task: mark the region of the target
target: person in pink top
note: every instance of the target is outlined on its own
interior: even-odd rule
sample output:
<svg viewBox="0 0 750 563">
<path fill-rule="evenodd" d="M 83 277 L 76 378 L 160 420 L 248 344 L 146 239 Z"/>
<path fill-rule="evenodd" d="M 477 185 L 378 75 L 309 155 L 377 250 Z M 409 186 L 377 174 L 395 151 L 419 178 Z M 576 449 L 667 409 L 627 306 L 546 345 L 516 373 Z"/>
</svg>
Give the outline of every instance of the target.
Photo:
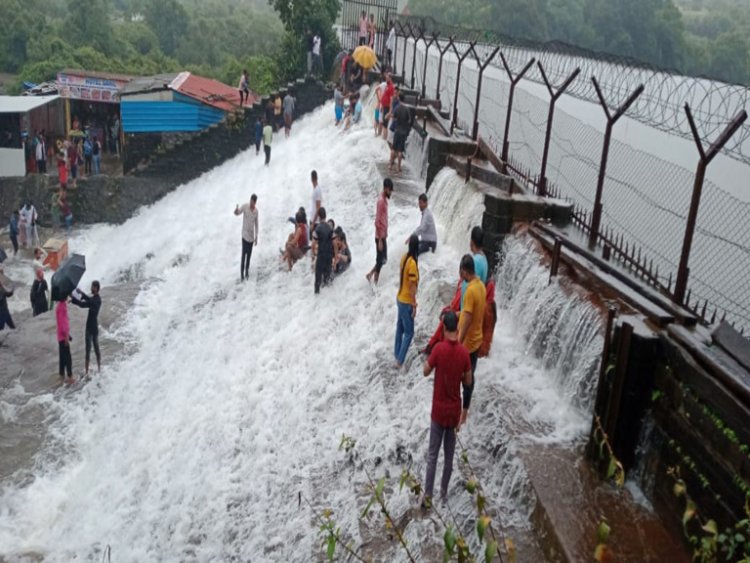
<svg viewBox="0 0 750 563">
<path fill-rule="evenodd" d="M 392 180 L 386 177 L 383 182 L 383 191 L 378 199 L 375 220 L 376 263 L 373 269 L 368 273 L 366 277 L 369 283 L 373 281 L 377 284 L 382 266 L 387 260 L 387 241 L 388 219 L 388 202 L 394 189 Z"/>
<path fill-rule="evenodd" d="M 71 384 L 75 382 L 72 373 L 72 358 L 70 348 L 70 342 L 72 338 L 70 334 L 70 326 L 67 307 L 67 298 L 58 302 L 56 307 L 57 337 L 59 349 L 59 374 L 60 378 L 64 378 L 66 372 L 68 378 L 67 383 Z"/>
<path fill-rule="evenodd" d="M 369 26 L 368 24 L 367 13 L 363 10 L 360 17 L 359 22 L 359 28 L 358 45 L 365 45 L 367 42 L 368 30 Z"/>
</svg>

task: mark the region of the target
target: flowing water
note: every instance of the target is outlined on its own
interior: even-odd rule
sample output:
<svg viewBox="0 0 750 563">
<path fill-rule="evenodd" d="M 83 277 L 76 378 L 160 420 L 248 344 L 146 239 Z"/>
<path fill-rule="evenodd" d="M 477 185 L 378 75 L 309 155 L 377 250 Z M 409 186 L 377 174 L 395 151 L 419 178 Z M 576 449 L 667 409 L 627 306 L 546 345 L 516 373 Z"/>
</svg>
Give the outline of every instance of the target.
<svg viewBox="0 0 750 563">
<path fill-rule="evenodd" d="M 20 394 L 21 380 L 0 388 L 0 423 L 41 404 L 50 426 L 32 467 L 21 468 L 0 483 L 0 559 L 19 560 L 28 555 L 51 561 L 100 560 L 107 544 L 115 561 L 309 561 L 320 557 L 319 525 L 299 494 L 317 507 L 331 507 L 344 534 L 357 544 L 367 540 L 367 530 L 358 524 L 365 478 L 337 448 L 342 434 L 351 435 L 376 476 L 388 474 L 395 480 L 406 463 L 423 479 L 432 383 L 421 375 L 421 361 L 416 351 L 432 331 L 447 288 L 455 286 L 460 256 L 466 251 L 469 227 L 481 221 L 482 197 L 464 191 L 463 181 L 443 170 L 430 191 L 441 239 L 437 253 L 422 256 L 416 338 L 403 371 L 396 371 L 392 354 L 399 256 L 406 250 L 402 243 L 420 220 L 415 197 L 395 194 L 390 207 L 389 257 L 378 288 L 371 289 L 363 277 L 374 261 L 373 224 L 375 203 L 381 180 L 374 163 L 385 160 L 387 151 L 367 125 L 344 134 L 333 127 L 333 109 L 328 105 L 296 124 L 291 139 L 275 141 L 270 168 L 250 150 L 168 195 L 121 226 L 98 225 L 73 239 L 72 248 L 87 255 L 87 282 L 96 277 L 105 287 L 125 281 L 143 284 L 115 336 L 127 344 L 127 354 L 106 366 L 101 380 L 74 393 L 56 392 L 43 400 L 14 401 L 10 410 L 8 393 Z M 527 240 L 515 239 L 505 245 L 506 260 L 498 275 L 499 320 L 490 357 L 480 361 L 471 417 L 461 436 L 492 506 L 505 525 L 527 530 L 532 506 L 519 450 L 536 442 L 578 443 L 587 431 L 591 388 L 600 341 L 600 320 L 587 302 L 568 297 L 557 284 L 547 285 L 547 272 Z M 353 257 L 353 267 L 315 297 L 309 259 L 303 259 L 290 274 L 279 266 L 279 249 L 292 229 L 286 218 L 311 199 L 309 172 L 318 170 L 328 214 L 346 230 Z M 236 203 L 247 201 L 252 192 L 258 195 L 261 240 L 253 252 L 250 282 L 239 283 L 240 219 L 231 215 Z M 474 515 L 459 471 L 454 472 L 449 501 L 468 534 Z M 427 520 L 410 519 L 405 535 L 417 553 L 442 542 Z M 389 501 L 396 516 L 405 514 L 415 502 L 396 488 Z M 400 560 L 404 555 L 389 544 L 377 553 L 380 561 Z"/>
</svg>

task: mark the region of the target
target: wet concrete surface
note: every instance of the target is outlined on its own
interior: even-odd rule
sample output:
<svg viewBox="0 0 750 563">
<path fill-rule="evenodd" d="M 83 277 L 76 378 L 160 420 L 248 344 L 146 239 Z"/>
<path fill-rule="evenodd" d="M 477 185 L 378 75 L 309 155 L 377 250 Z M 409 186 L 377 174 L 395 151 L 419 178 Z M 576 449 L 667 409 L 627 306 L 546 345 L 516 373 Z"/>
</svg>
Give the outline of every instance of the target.
<svg viewBox="0 0 750 563">
<path fill-rule="evenodd" d="M 612 531 L 607 544 L 613 552 L 613 562 L 652 563 L 668 561 L 672 563 L 687 563 L 692 560 L 681 540 L 670 533 L 654 512 L 637 502 L 627 489 L 618 490 L 612 485 L 602 482 L 585 459 L 582 452 L 553 446 L 538 446 L 522 454 L 537 501 L 534 518 L 537 535 L 544 547 L 548 561 L 561 562 L 591 561 L 597 544 L 597 532 L 600 521 L 606 520 Z"/>
<path fill-rule="evenodd" d="M 61 384 L 58 374 L 58 350 L 54 310 L 32 318 L 30 309 L 13 313 L 16 329 L 0 331 L 0 482 L 9 479 L 22 480 L 33 465 L 34 458 L 44 442 L 49 426 L 55 423 L 53 412 L 49 405 L 50 401 L 61 400 L 67 392 L 75 392 L 75 387 L 67 388 Z M 92 351 L 91 379 L 89 383 L 95 383 L 97 378 L 107 376 L 107 367 L 120 354 L 126 352 L 123 344 L 113 337 L 139 290 L 139 282 L 102 288 L 101 294 L 103 302 L 99 317 L 102 361 L 102 373 L 97 375 L 95 358 Z M 69 303 L 72 342 L 73 372 L 76 379 L 84 376 L 84 334 L 87 311 Z"/>
</svg>

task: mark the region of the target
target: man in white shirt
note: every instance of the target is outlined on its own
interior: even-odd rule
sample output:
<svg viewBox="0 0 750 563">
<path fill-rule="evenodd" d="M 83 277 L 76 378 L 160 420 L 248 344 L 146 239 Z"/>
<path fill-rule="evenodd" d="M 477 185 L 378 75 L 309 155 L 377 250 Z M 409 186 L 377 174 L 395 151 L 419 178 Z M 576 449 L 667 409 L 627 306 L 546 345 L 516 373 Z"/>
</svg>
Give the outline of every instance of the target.
<svg viewBox="0 0 750 563">
<path fill-rule="evenodd" d="M 321 186 L 318 183 L 318 178 L 317 171 L 313 170 L 311 173 L 311 180 L 313 188 L 311 206 L 309 214 L 310 220 L 310 232 L 314 231 L 316 225 L 320 222 L 319 211 L 322 206 L 322 197 L 323 195 Z"/>
<path fill-rule="evenodd" d="M 40 133 L 37 138 L 37 142 L 35 152 L 35 157 L 37 165 L 37 172 L 41 174 L 46 173 L 46 143 L 42 134 Z"/>
<path fill-rule="evenodd" d="M 313 39 L 313 49 L 312 53 L 313 57 L 313 74 L 317 68 L 321 74 L 323 72 L 323 68 L 321 56 L 321 38 L 319 33 L 316 33 Z"/>
<path fill-rule="evenodd" d="M 235 216 L 243 215 L 242 240 L 241 277 L 241 281 L 246 281 L 249 276 L 249 268 L 253 245 L 257 246 L 258 240 L 258 210 L 256 206 L 257 199 L 257 195 L 253 194 L 249 202 L 241 206 L 237 205 L 234 211 Z"/>
<path fill-rule="evenodd" d="M 420 224 L 413 234 L 420 239 L 419 246 L 419 255 L 428 251 L 435 251 L 437 244 L 437 233 L 434 218 L 432 212 L 428 208 L 428 199 L 426 194 L 421 194 L 418 199 L 418 205 L 422 215 Z M 407 245 L 409 239 L 407 239 Z"/>
</svg>

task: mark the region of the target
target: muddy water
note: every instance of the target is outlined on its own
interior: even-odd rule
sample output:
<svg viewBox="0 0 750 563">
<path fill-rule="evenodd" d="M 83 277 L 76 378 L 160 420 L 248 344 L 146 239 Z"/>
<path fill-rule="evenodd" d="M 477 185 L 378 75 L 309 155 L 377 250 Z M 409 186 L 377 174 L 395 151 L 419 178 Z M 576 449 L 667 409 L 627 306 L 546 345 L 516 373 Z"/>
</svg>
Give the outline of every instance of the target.
<svg viewBox="0 0 750 563">
<path fill-rule="evenodd" d="M 98 375 L 92 350 L 91 381 L 79 383 L 70 388 L 60 385 L 54 311 L 32 318 L 30 310 L 24 309 L 13 313 L 17 330 L 0 332 L 0 447 L 0 483 L 11 481 L 22 483 L 33 479 L 35 458 L 49 432 L 53 431 L 58 420 L 59 407 L 84 385 L 99 386 L 98 378 L 106 376 L 111 365 L 126 353 L 127 348 L 117 334 L 141 284 L 133 283 L 102 288 L 103 306 L 100 313 L 100 345 L 103 361 L 103 373 Z M 73 340 L 71 344 L 74 374 L 79 380 L 84 373 L 84 333 L 87 311 L 69 304 L 69 313 Z M 39 458 L 52 461 L 61 452 L 47 451 Z"/>
</svg>

